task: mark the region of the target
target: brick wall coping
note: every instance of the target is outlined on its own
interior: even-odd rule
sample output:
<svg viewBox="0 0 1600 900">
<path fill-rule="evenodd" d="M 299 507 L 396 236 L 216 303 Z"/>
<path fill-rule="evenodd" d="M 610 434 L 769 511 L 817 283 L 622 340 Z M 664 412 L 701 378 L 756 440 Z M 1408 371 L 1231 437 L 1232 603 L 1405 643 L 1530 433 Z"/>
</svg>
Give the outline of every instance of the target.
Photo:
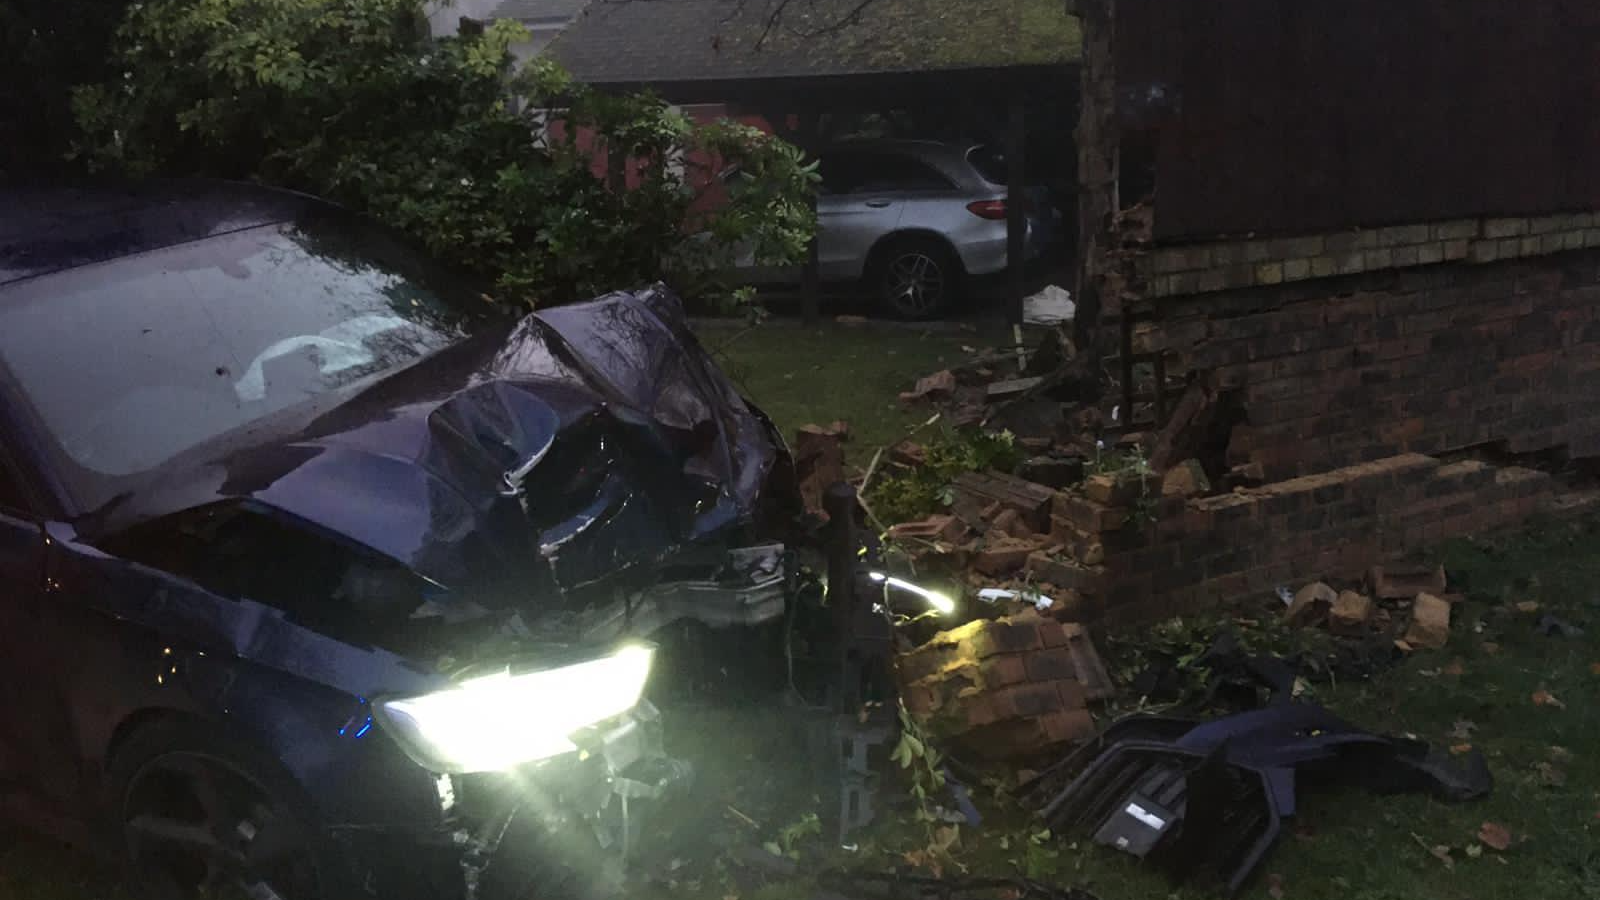
<svg viewBox="0 0 1600 900">
<path fill-rule="evenodd" d="M 1577 213 L 1536 217 L 1465 219 L 1442 222 L 1344 231 L 1304 237 L 1221 241 L 1156 247 L 1138 260 L 1138 273 L 1147 280 L 1147 296 L 1157 298 L 1198 294 L 1449 262 L 1486 263 L 1600 247 L 1600 213 Z"/>
</svg>

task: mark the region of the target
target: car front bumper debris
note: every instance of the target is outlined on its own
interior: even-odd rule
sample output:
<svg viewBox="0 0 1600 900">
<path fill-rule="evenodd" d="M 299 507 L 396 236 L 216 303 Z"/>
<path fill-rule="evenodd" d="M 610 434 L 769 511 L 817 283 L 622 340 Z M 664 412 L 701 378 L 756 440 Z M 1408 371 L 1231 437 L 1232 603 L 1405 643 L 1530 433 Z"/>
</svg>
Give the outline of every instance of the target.
<svg viewBox="0 0 1600 900">
<path fill-rule="evenodd" d="M 654 813 L 692 786 L 693 769 L 663 752 L 660 713 L 643 701 L 633 712 L 573 739 L 580 749 L 561 758 L 507 772 L 436 776 L 435 786 L 440 817 L 433 826 L 386 829 L 337 829 L 335 835 L 354 873 L 351 895 L 396 900 L 559 900 L 608 896 L 619 891 L 627 862 L 636 854 Z"/>
<path fill-rule="evenodd" d="M 1215 880 L 1229 896 L 1239 891 L 1269 852 L 1297 808 L 1297 783 L 1305 777 L 1382 792 L 1423 791 L 1445 801 L 1460 802 L 1486 796 L 1493 784 L 1485 762 L 1476 751 L 1457 761 L 1421 742 L 1371 733 L 1351 726 L 1314 703 L 1285 702 L 1205 722 L 1160 716 L 1133 716 L 1110 726 L 1101 736 L 1024 786 L 1051 829 L 1088 832 L 1096 843 L 1130 854 L 1166 871 L 1177 882 L 1200 876 Z"/>
</svg>

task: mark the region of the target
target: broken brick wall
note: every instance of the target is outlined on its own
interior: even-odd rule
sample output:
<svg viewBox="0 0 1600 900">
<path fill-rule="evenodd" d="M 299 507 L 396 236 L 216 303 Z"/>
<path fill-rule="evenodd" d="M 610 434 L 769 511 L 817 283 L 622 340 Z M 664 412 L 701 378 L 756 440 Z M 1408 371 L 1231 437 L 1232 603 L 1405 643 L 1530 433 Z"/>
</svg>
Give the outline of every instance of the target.
<svg viewBox="0 0 1600 900">
<path fill-rule="evenodd" d="M 1160 355 L 1168 391 L 1186 383 L 1230 412 L 1216 429 L 1225 446 L 1211 467 L 1249 472 L 1267 484 L 1203 498 L 1128 497 L 1067 491 L 1053 502 L 1052 535 L 1061 549 L 1030 556 L 1032 577 L 1063 590 L 1079 618 L 1136 621 L 1165 617 L 1315 579 L 1355 578 L 1377 561 L 1453 538 L 1516 524 L 1540 510 L 1565 511 L 1591 503 L 1545 472 L 1486 460 L 1566 460 L 1600 455 L 1600 217 L 1572 214 L 1524 219 L 1488 219 L 1341 232 L 1314 237 L 1221 241 L 1149 248 L 1138 265 L 1148 319 L 1136 334 L 1136 352 Z"/>
<path fill-rule="evenodd" d="M 1062 551 L 1035 553 L 1029 560 L 1028 574 L 1061 602 L 1064 614 L 1080 620 L 1124 624 L 1190 613 L 1242 598 L 1271 595 L 1279 585 L 1296 586 L 1312 580 L 1356 579 L 1384 558 L 1454 538 L 1512 525 L 1540 512 L 1563 514 L 1593 507 L 1600 495 L 1570 493 L 1548 473 L 1515 466 L 1495 466 L 1475 459 L 1446 463 L 1424 454 L 1402 455 L 1203 499 L 1163 498 L 1142 516 L 1134 502 L 1117 505 L 1092 499 L 1080 491 L 1062 492 L 1055 502 L 1053 522 Z"/>
<path fill-rule="evenodd" d="M 934 732 L 987 759 L 1030 757 L 1081 740 L 1094 733 L 1094 722 L 1087 708 L 1088 701 L 1105 699 L 1112 693 L 1109 680 L 1082 627 L 1030 613 L 997 620 L 976 620 L 951 631 L 941 632 L 926 644 L 899 657 L 897 668 L 906 709 L 926 722 Z"/>
<path fill-rule="evenodd" d="M 1389 253 L 1386 267 L 1353 275 L 1239 289 L 1193 293 L 1154 300 L 1157 323 L 1140 338 L 1165 355 L 1167 372 L 1231 393 L 1245 420 L 1235 425 L 1227 447 L 1228 465 L 1258 463 L 1268 479 L 1292 478 L 1403 453 L 1441 454 L 1484 445 L 1515 454 L 1549 451 L 1574 458 L 1600 454 L 1600 249 L 1579 249 L 1517 258 L 1395 266 Z"/>
</svg>

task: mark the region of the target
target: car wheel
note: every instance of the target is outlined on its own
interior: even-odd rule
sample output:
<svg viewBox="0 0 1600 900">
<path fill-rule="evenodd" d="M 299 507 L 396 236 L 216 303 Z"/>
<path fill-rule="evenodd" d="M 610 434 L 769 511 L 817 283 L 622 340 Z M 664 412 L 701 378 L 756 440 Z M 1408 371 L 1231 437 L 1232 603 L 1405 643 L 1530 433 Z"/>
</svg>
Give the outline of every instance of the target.
<svg viewBox="0 0 1600 900">
<path fill-rule="evenodd" d="M 890 244 L 880 252 L 873 276 L 878 298 L 888 312 L 899 318 L 915 320 L 929 319 L 941 315 L 953 304 L 959 293 L 963 274 L 958 261 L 946 247 L 933 239 L 904 239 Z"/>
<path fill-rule="evenodd" d="M 198 898 L 236 898 L 240 900 L 324 900 L 317 832 L 302 804 L 296 803 L 297 789 L 282 773 L 247 749 L 181 728 L 156 728 L 136 736 L 119 756 L 112 778 L 119 789 L 118 811 L 130 887 L 143 900 L 194 900 Z"/>
</svg>

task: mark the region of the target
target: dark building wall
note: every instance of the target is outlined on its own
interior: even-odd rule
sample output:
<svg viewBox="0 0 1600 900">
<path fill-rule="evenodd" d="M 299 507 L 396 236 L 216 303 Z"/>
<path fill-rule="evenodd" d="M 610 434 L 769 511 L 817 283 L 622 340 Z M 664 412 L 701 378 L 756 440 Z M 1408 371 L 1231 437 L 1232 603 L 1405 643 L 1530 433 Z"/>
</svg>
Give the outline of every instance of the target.
<svg viewBox="0 0 1600 900">
<path fill-rule="evenodd" d="M 1338 228 L 1502 215 L 1524 215 L 1600 209 L 1600 37 L 1600 5 L 1590 0 L 1272 0 L 1119 0 L 1118 61 L 1122 118 L 1154 164 L 1156 238 L 1166 240 L 1236 234 L 1292 235 Z"/>
<path fill-rule="evenodd" d="M 1600 296 L 1600 251 L 1583 250 L 1482 265 L 1464 262 L 1166 299 L 1160 333 L 1170 355 L 1220 390 L 1236 392 L 1247 423 L 1236 426 L 1228 450 L 1231 464 L 1260 463 L 1268 478 L 1298 477 L 1400 453 L 1440 454 L 1474 448 L 1518 454 L 1544 452 L 1581 457 L 1600 455 Z"/>
</svg>

